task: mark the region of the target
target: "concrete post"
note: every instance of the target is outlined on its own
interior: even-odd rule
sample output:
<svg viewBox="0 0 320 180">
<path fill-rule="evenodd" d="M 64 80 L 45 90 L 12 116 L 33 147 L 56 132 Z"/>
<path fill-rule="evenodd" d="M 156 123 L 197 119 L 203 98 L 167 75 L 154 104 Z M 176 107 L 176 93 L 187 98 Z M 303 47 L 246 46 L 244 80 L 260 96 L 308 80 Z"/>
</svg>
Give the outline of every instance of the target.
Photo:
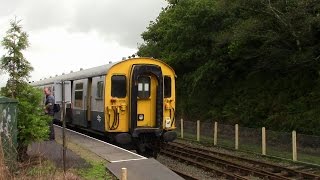
<svg viewBox="0 0 320 180">
<path fill-rule="evenodd" d="M 182 118 L 181 120 L 181 137 L 183 140 L 184 136 L 184 123 Z"/>
<path fill-rule="evenodd" d="M 297 161 L 297 140 L 296 137 L 297 139 L 296 135 L 296 131 L 292 131 L 292 149 L 293 161 Z"/>
<path fill-rule="evenodd" d="M 127 168 L 122 168 L 121 171 L 121 180 L 127 180 L 128 179 Z"/>
<path fill-rule="evenodd" d="M 262 155 L 266 155 L 266 131 L 265 127 L 262 127 Z"/>
<path fill-rule="evenodd" d="M 214 146 L 218 145 L 217 144 L 217 140 L 218 132 L 217 133 L 218 129 L 218 123 L 216 122 L 214 122 Z"/>
<path fill-rule="evenodd" d="M 200 120 L 197 120 L 197 141 L 200 141 Z"/>
<path fill-rule="evenodd" d="M 238 150 L 239 148 L 239 127 L 237 123 L 235 126 L 235 150 Z"/>
</svg>

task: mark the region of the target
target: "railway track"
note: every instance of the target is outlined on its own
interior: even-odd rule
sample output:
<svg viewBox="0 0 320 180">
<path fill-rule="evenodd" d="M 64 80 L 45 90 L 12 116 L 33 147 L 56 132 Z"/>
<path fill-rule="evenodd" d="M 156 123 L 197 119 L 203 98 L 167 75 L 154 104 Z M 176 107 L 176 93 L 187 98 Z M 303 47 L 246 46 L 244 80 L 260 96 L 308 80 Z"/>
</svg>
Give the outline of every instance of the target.
<svg viewBox="0 0 320 180">
<path fill-rule="evenodd" d="M 185 173 L 181 171 L 174 169 L 170 168 L 170 170 L 171 170 L 183 178 L 187 180 L 196 180 L 198 179 Z"/>
<path fill-rule="evenodd" d="M 252 176 L 266 179 L 320 179 L 320 176 L 306 172 L 304 172 L 272 164 L 240 157 L 209 150 L 204 149 L 195 147 L 181 143 L 168 143 L 161 151 L 162 154 L 170 157 L 178 159 L 183 162 L 194 165 L 206 170 L 210 171 L 214 171 L 218 175 L 230 179 L 250 179 Z"/>
</svg>

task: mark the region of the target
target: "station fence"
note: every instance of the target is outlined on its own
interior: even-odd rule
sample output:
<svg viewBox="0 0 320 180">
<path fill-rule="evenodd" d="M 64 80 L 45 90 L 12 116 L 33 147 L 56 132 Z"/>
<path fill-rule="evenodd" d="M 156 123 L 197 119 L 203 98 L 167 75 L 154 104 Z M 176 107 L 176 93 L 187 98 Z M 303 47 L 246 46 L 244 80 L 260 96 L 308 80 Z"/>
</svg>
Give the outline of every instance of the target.
<svg viewBox="0 0 320 180">
<path fill-rule="evenodd" d="M 260 128 L 250 128 L 239 126 L 238 124 L 232 125 L 228 125 L 215 122 L 186 121 L 182 119 L 176 123 L 178 137 L 189 140 L 198 141 L 205 144 L 215 146 L 242 151 L 285 159 L 289 160 L 302 162 L 311 164 L 320 165 L 320 136 L 316 136 L 301 134 L 297 134 L 296 131 L 289 132 L 280 132 L 268 130 L 264 127 Z"/>
</svg>

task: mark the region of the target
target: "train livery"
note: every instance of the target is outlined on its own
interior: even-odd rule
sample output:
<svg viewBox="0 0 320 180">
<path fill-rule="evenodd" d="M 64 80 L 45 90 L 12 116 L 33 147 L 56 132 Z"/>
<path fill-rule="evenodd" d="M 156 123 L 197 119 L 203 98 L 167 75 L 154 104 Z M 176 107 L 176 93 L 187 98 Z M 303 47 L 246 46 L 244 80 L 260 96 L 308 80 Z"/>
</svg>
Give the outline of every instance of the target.
<svg viewBox="0 0 320 180">
<path fill-rule="evenodd" d="M 38 81 L 31 84 L 39 88 L 50 87 L 54 93 L 53 83 L 63 81 L 71 81 L 71 85 L 72 103 L 66 106 L 66 121 L 68 126 L 76 126 L 80 128 L 102 134 L 110 141 L 124 147 L 136 149 L 138 153 L 148 156 L 156 156 L 159 151 L 161 143 L 173 141 L 177 136 L 173 130 L 175 129 L 175 72 L 171 67 L 162 61 L 151 58 L 134 58 L 75 72 Z M 55 113 L 55 119 L 61 120 L 61 112 Z"/>
</svg>

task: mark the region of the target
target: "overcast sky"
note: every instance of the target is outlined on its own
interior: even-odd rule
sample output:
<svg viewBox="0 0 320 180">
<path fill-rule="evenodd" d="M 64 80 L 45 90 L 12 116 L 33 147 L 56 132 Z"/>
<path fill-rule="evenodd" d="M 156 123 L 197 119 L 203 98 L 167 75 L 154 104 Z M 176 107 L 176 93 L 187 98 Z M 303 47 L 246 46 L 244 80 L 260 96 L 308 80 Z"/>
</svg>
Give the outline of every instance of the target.
<svg viewBox="0 0 320 180">
<path fill-rule="evenodd" d="M 0 0 L 0 35 L 1 41 L 9 25 L 10 19 L 16 17 L 22 20 L 23 29 L 29 34 L 30 47 L 23 53 L 34 68 L 31 79 L 35 81 L 41 78 L 58 75 L 72 71 L 76 71 L 82 68 L 88 68 L 106 64 L 110 61 L 119 61 L 123 57 L 127 57 L 137 52 L 137 43 L 142 43 L 141 34 L 145 30 L 150 21 L 155 20 L 162 8 L 166 6 L 165 0 Z M 7 79 L 6 75 L 0 74 L 0 86 L 5 85 Z M 6 52 L 0 46 L 0 56 Z"/>
</svg>

